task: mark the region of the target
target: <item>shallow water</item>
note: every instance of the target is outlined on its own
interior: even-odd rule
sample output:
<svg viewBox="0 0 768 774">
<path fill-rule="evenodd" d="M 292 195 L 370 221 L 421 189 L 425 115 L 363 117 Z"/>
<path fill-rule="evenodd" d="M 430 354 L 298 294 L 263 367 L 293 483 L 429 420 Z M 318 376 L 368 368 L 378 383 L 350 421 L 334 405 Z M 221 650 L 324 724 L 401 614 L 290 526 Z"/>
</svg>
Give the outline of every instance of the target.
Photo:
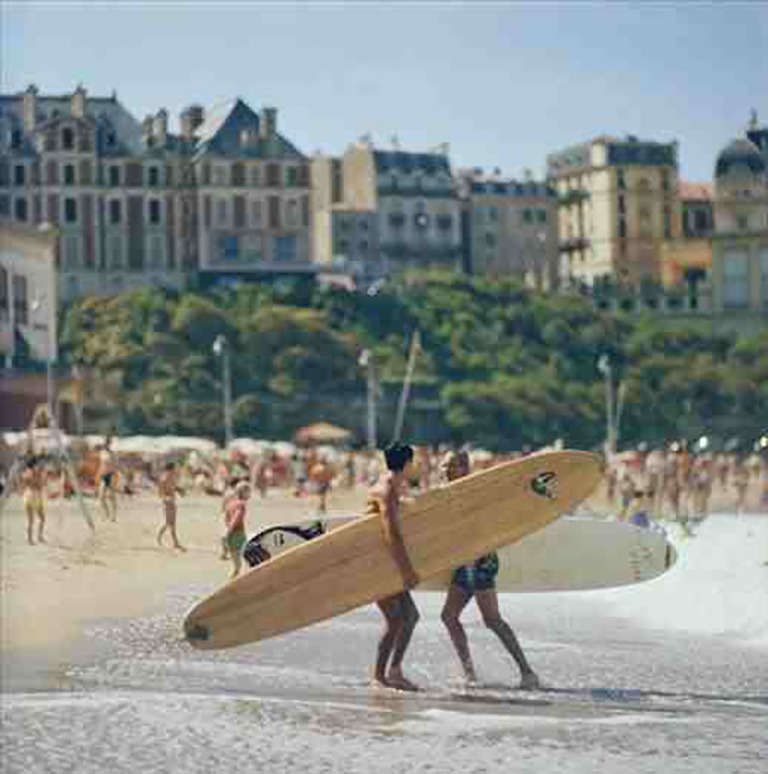
<svg viewBox="0 0 768 774">
<path fill-rule="evenodd" d="M 425 593 L 415 595 L 422 614 L 406 663 L 406 673 L 425 689 L 415 696 L 371 688 L 367 681 L 381 622 L 371 606 L 292 634 L 228 651 L 198 652 L 180 640 L 182 614 L 207 590 L 192 588 L 170 594 L 165 614 L 145 619 L 95 622 L 87 629 L 88 658 L 61 670 L 58 690 L 6 692 L 2 697 L 3 772 L 213 772 L 232 768 L 265 772 L 558 772 L 586 774 L 590 772 L 764 772 L 768 751 L 768 565 L 768 518 L 747 522 L 712 516 L 694 538 L 680 542 L 681 560 L 668 574 L 641 586 L 600 592 L 501 596 L 501 606 L 546 687 L 533 693 L 515 690 L 516 669 L 470 606 L 464 617 L 483 688 L 467 690 L 458 679 L 457 663 L 439 618 L 441 595 Z M 701 598 L 714 600 L 707 617 Z"/>
</svg>

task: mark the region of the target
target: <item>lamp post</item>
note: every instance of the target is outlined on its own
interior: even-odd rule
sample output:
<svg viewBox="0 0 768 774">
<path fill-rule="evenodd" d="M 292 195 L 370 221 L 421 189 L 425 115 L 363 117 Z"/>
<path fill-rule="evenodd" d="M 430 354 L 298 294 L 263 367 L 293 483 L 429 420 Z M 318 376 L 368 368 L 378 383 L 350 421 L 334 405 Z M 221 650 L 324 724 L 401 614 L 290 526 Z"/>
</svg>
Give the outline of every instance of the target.
<svg viewBox="0 0 768 774">
<path fill-rule="evenodd" d="M 366 425 L 367 445 L 369 450 L 375 450 L 377 441 L 376 436 L 376 390 L 374 364 L 372 354 L 369 349 L 364 349 L 361 353 L 358 360 L 359 365 L 366 368 L 367 392 L 367 418 Z"/>
<path fill-rule="evenodd" d="M 46 340 L 46 403 L 48 415 L 49 426 L 54 423 L 58 425 L 54 412 L 54 395 L 53 372 L 53 352 L 54 348 L 51 341 L 52 327 L 49 319 L 45 322 Z M 45 311 L 45 295 L 38 295 L 32 301 L 31 308 L 34 313 Z"/>
<path fill-rule="evenodd" d="M 607 455 L 615 453 L 616 448 L 614 409 L 612 377 L 612 369 L 609 356 L 603 353 L 598 360 L 597 365 L 597 369 L 604 375 L 605 389 L 606 419 L 606 451 Z"/>
<path fill-rule="evenodd" d="M 216 338 L 213 343 L 212 349 L 215 355 L 222 358 L 223 405 L 224 415 L 225 439 L 225 447 L 228 447 L 232 439 L 231 391 L 231 378 L 230 355 L 229 342 L 223 334 L 219 334 Z"/>
</svg>

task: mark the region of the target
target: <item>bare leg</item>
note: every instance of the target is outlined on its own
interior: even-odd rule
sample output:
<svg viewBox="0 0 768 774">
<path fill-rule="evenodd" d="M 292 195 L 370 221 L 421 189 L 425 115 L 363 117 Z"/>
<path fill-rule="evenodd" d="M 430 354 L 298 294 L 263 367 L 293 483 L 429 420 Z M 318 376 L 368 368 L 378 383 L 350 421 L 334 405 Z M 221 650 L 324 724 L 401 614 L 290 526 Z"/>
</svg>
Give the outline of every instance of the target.
<svg viewBox="0 0 768 774">
<path fill-rule="evenodd" d="M 168 524 L 166 522 L 159 530 L 157 534 L 157 544 L 162 547 L 162 539 L 165 533 L 168 528 Z"/>
<path fill-rule="evenodd" d="M 475 597 L 485 624 L 501 641 L 507 651 L 514 659 L 521 673 L 521 688 L 532 689 L 538 687 L 538 678 L 530 666 L 518 641 L 512 629 L 501 616 L 498 606 L 498 600 L 495 588 L 476 592 Z"/>
<path fill-rule="evenodd" d="M 38 518 L 38 537 L 37 535 L 38 542 L 44 543 L 45 541 L 44 537 L 45 517 L 45 511 L 43 506 L 41 505 L 37 512 Z"/>
<path fill-rule="evenodd" d="M 33 535 L 34 519 L 34 512 L 32 508 L 28 505 L 26 506 L 27 528 L 27 536 L 28 544 L 34 545 Z"/>
<path fill-rule="evenodd" d="M 230 557 L 232 561 L 233 567 L 230 577 L 234 578 L 238 576 L 241 568 L 241 554 L 239 549 L 230 548 Z"/>
<path fill-rule="evenodd" d="M 410 593 L 406 591 L 400 595 L 401 603 L 402 624 L 395 638 L 393 652 L 387 679 L 389 685 L 404 690 L 414 691 L 418 690 L 417 686 L 403 676 L 402 669 L 402 662 L 416 625 L 419 619 L 419 614 Z"/>
<path fill-rule="evenodd" d="M 472 597 L 458 585 L 453 582 L 449 588 L 445 603 L 441 615 L 441 619 L 447 628 L 467 681 L 473 682 L 477 679 L 469 648 L 466 632 L 459 619 L 462 612 Z"/>
</svg>

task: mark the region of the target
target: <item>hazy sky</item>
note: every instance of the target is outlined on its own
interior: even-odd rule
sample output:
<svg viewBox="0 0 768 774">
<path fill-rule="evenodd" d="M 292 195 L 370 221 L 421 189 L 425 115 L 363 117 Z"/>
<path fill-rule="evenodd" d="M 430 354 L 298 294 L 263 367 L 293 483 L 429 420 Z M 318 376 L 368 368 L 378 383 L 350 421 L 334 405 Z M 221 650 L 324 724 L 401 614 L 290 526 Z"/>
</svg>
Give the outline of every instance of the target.
<svg viewBox="0 0 768 774">
<path fill-rule="evenodd" d="M 681 175 L 690 180 L 711 180 L 716 153 L 729 139 L 742 133 L 753 106 L 768 124 L 768 3 L 762 2 L 576 2 L 293 2 L 47 2 L 3 0 L 0 4 L 2 93 L 16 93 L 34 81 L 43 94 L 69 93 L 81 81 L 91 95 L 108 95 L 115 89 L 121 102 L 139 119 L 163 106 L 171 113 L 173 127 L 183 106 L 240 96 L 252 107 L 277 106 L 279 130 L 305 153 L 338 154 L 361 134 L 370 133 L 378 146 L 389 147 L 394 134 L 404 149 L 422 151 L 448 140 L 453 166 L 501 167 L 504 174 L 518 176 L 526 166 L 543 175 L 546 154 L 601 134 L 634 134 L 644 139 L 679 140 Z"/>
</svg>

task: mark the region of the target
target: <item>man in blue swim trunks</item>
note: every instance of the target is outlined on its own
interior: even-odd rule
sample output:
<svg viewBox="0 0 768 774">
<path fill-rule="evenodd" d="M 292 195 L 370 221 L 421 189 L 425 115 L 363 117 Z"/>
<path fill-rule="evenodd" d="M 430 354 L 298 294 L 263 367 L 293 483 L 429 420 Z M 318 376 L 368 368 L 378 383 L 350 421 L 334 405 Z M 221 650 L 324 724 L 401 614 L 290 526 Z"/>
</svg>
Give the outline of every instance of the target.
<svg viewBox="0 0 768 774">
<path fill-rule="evenodd" d="M 473 662 L 470 654 L 467 635 L 459 619 L 462 612 L 470 600 L 474 597 L 486 626 L 498 636 L 507 651 L 514 659 L 520 671 L 521 678 L 520 689 L 534 690 L 539 687 L 539 679 L 529 664 L 514 632 L 502 617 L 499 610 L 495 579 L 500 568 L 496 552 L 480 557 L 471 564 L 458 568 L 454 571 L 441 618 L 449 633 L 468 683 L 477 683 L 477 678 Z M 469 474 L 469 458 L 466 451 L 450 453 L 443 466 L 447 479 L 451 481 Z"/>
</svg>

